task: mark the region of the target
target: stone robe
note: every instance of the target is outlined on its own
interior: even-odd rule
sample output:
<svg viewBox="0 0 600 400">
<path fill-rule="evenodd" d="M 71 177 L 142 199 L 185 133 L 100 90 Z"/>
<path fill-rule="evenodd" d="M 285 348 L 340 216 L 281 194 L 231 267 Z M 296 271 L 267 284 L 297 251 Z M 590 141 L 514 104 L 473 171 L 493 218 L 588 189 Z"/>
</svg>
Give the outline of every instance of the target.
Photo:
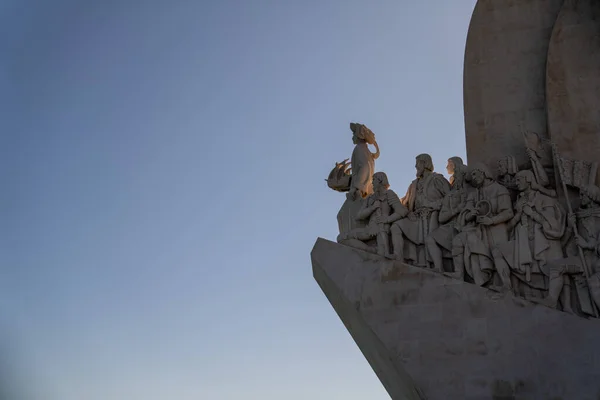
<svg viewBox="0 0 600 400">
<path fill-rule="evenodd" d="M 388 189 L 383 193 L 379 194 L 375 192 L 362 201 L 362 205 L 356 215 L 356 219 L 363 221 L 366 225 L 363 227 L 354 229 L 345 234 L 341 234 L 337 237 L 339 243 L 371 252 L 375 252 L 383 256 L 388 255 L 389 251 L 389 243 L 390 223 L 379 223 L 376 217 L 389 217 L 393 215 L 397 218 L 405 216 L 408 212 L 401 202 L 397 194 L 392 190 Z M 381 205 L 374 211 L 370 210 L 377 200 Z"/>
<path fill-rule="evenodd" d="M 594 315 L 592 301 L 600 307 L 600 224 L 600 207 L 594 207 L 590 208 L 581 208 L 575 213 L 578 232 L 583 239 L 595 245 L 594 249 L 582 249 L 583 256 L 591 273 L 590 279 L 585 278 L 584 267 L 573 235 L 565 248 L 567 257 L 559 260 L 553 260 L 541 266 L 542 272 L 550 277 L 549 290 L 549 297 L 556 303 L 561 295 L 564 310 L 576 313 L 580 311 L 588 315 Z M 573 301 L 577 302 L 580 310 L 576 311 L 574 307 L 569 304 Z M 565 287 L 566 283 L 571 287 Z"/>
<path fill-rule="evenodd" d="M 502 175 L 497 178 L 497 182 L 501 185 L 507 188 L 511 197 L 511 202 L 515 202 L 519 194 L 519 192 L 517 188 L 516 183 L 515 175 L 513 174 L 504 174 L 506 175 Z"/>
<path fill-rule="evenodd" d="M 536 221 L 522 212 L 520 218 L 514 226 L 509 244 L 504 248 L 503 252 L 512 272 L 513 284 L 518 293 L 526 298 L 540 298 L 544 296 L 542 292 L 548 290 L 548 276 L 544 271 L 544 265 L 550 261 L 562 258 L 563 254 L 561 240 L 565 230 L 566 213 L 557 200 L 536 191 L 531 191 L 530 193 L 520 192 L 518 202 L 528 206 L 542 218 L 543 223 Z"/>
<path fill-rule="evenodd" d="M 375 193 L 371 194 L 364 202 L 364 206 L 358 213 L 357 218 L 362 217 L 365 210 L 372 206 L 376 201 L 380 201 L 380 208 L 368 216 L 368 222 L 364 231 L 369 233 L 374 238 L 378 233 L 383 232 L 389 233 L 390 229 L 390 224 L 378 224 L 375 220 L 374 216 L 388 217 L 394 213 L 397 213 L 403 216 L 408 212 L 402 204 L 397 194 L 393 190 L 389 189 L 379 196 Z"/>
<path fill-rule="evenodd" d="M 372 181 L 375 167 L 375 161 L 373 155 L 370 151 L 366 142 L 362 142 L 357 144 L 354 149 L 351 158 L 352 177 L 350 185 L 351 192 L 353 188 L 357 188 L 357 195 L 364 198 L 373 193 Z"/>
<path fill-rule="evenodd" d="M 450 190 L 450 185 L 443 175 L 433 172 L 422 178 L 418 178 L 413 181 L 409 187 L 406 194 L 401 200 L 402 204 L 411 212 L 416 216 L 415 220 L 408 218 L 403 218 L 396 222 L 406 239 L 404 243 L 404 258 L 415 265 L 422 266 L 427 266 L 430 260 L 426 253 L 424 246 L 425 238 L 434 230 L 439 226 L 438 218 L 443 199 Z"/>
<path fill-rule="evenodd" d="M 441 225 L 436 229 L 431 232 L 431 236 L 440 247 L 451 253 L 452 248 L 452 244 L 454 237 L 462 228 L 459 218 L 458 219 L 460 213 L 466 204 L 467 192 L 465 188 L 461 188 L 459 189 L 453 188 L 443 199 L 441 208 L 439 213 L 438 220 Z"/>
<path fill-rule="evenodd" d="M 460 217 L 464 225 L 463 231 L 464 241 L 464 265 L 466 273 L 474 279 L 475 283 L 481 285 L 490 280 L 495 269 L 495 259 L 500 258 L 499 247 L 508 242 L 508 237 L 506 221 L 510 220 L 513 216 L 512 203 L 508 189 L 496 182 L 492 181 L 486 183 L 469 194 L 466 206 Z M 488 201 L 490 206 L 489 217 L 498 220 L 494 225 L 487 226 L 479 224 L 466 224 L 464 215 L 470 210 L 476 209 L 477 204 L 481 201 Z"/>
</svg>

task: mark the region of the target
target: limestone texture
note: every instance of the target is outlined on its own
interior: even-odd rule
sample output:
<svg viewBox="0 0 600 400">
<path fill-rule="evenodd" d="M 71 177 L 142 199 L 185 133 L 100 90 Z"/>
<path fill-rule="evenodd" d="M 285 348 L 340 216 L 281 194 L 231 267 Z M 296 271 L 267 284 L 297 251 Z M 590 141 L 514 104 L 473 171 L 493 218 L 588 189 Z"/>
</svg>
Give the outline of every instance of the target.
<svg viewBox="0 0 600 400">
<path fill-rule="evenodd" d="M 445 276 L 427 269 L 412 266 L 319 238 L 311 253 L 314 277 L 384 386 L 393 399 L 466 400 L 483 399 L 598 399 L 600 395 L 600 320 L 582 318 L 527 301 L 509 294 L 503 294 Z"/>
<path fill-rule="evenodd" d="M 495 171 L 498 159 L 507 155 L 513 155 L 520 166 L 528 163 L 522 130 L 537 132 L 544 139 L 548 139 L 545 96 L 546 84 L 546 60 L 553 27 L 564 0 L 530 0 L 526 1 L 504 0 L 479 0 L 474 10 L 468 31 L 465 54 L 463 85 L 467 159 L 469 164 L 482 162 Z"/>
<path fill-rule="evenodd" d="M 549 45 L 546 76 L 546 92 L 548 111 L 548 122 L 550 138 L 556 145 L 561 155 L 572 159 L 598 161 L 600 153 L 600 2 L 596 0 L 566 0 L 555 23 Z M 600 185 L 600 179 L 596 175 L 595 183 Z"/>
</svg>

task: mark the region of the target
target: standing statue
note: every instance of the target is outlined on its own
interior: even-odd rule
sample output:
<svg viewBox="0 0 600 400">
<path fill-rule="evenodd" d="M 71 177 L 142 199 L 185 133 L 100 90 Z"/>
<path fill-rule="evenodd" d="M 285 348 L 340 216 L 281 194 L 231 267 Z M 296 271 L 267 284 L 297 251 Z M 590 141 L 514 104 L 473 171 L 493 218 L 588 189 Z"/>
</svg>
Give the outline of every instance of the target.
<svg viewBox="0 0 600 400">
<path fill-rule="evenodd" d="M 576 280 L 576 296 L 579 301 L 579 306 L 584 314 L 595 317 L 597 311 L 593 307 L 600 307 L 600 188 L 594 185 L 585 185 L 580 190 L 580 208 L 574 213 L 569 215 L 568 222 L 569 229 L 577 232 L 571 247 L 566 248 L 568 257 L 552 261 L 545 266 L 550 278 L 548 296 L 546 300 L 547 305 L 556 308 L 560 300 L 563 304 L 563 309 L 570 312 L 568 304 L 571 296 L 570 290 L 564 290 L 571 276 Z M 589 268 L 589 278 L 586 278 L 585 268 Z M 581 249 L 582 253 L 578 255 L 576 246 Z"/>
<path fill-rule="evenodd" d="M 516 173 L 516 186 L 520 192 L 514 208 L 515 213 L 508 225 L 508 230 L 512 231 L 511 240 L 505 250 L 505 256 L 511 268 L 513 279 L 513 286 L 516 294 L 528 299 L 543 299 L 548 288 L 547 277 L 544 267 L 550 261 L 561 258 L 563 254 L 561 240 L 565 230 L 566 215 L 563 208 L 556 199 L 541 193 L 533 171 L 526 170 Z"/>
<path fill-rule="evenodd" d="M 347 199 L 354 200 L 360 198 L 365 198 L 372 193 L 372 177 L 374 173 L 374 162 L 380 156 L 380 151 L 373 132 L 364 125 L 356 123 L 350 123 L 350 128 L 353 133 L 352 140 L 355 145 L 350 162 L 346 159 L 341 162 L 337 162 L 326 180 L 331 189 L 342 192 L 347 192 Z M 375 145 L 376 153 L 371 153 L 367 144 Z"/>
<path fill-rule="evenodd" d="M 438 227 L 438 216 L 443 199 L 450 189 L 449 182 L 440 174 L 433 172 L 434 168 L 431 156 L 427 154 L 421 154 L 416 157 L 416 172 L 417 178 L 411 183 L 406 194 L 401 201 L 407 207 L 409 212 L 407 216 L 395 222 L 391 228 L 392 239 L 394 250 L 394 256 L 399 260 L 407 260 L 414 265 L 421 266 L 428 266 L 431 259 L 427 256 L 425 246 L 425 238 Z"/>
<path fill-rule="evenodd" d="M 476 164 L 471 170 L 472 177 L 471 182 L 476 189 L 468 195 L 465 208 L 461 213 L 459 217 L 463 226 L 461 234 L 457 235 L 453 241 L 453 253 L 457 274 L 467 273 L 477 285 L 495 284 L 492 280 L 495 270 L 498 274 L 502 285 L 505 290 L 512 289 L 509 267 L 502 254 L 501 247 L 505 245 L 508 240 L 508 236 L 506 223 L 513 217 L 513 211 L 510 196 L 507 189 L 494 180 L 488 168 L 482 164 Z"/>
<path fill-rule="evenodd" d="M 430 235 L 426 237 L 425 241 L 426 247 L 436 271 L 443 272 L 443 251 L 451 255 L 452 247 L 452 243 L 455 236 L 461 229 L 458 217 L 460 213 L 464 208 L 466 204 L 467 194 L 467 187 L 465 180 L 467 169 L 465 165 L 457 165 L 452 171 L 453 182 L 450 190 L 447 195 L 443 198 L 442 205 L 439 213 L 438 222 L 443 225 L 432 231 Z"/>
<path fill-rule="evenodd" d="M 342 244 L 361 249 L 370 252 L 375 252 L 381 256 L 391 256 L 389 239 L 390 229 L 390 224 L 403 217 L 409 212 L 401 203 L 399 198 L 395 192 L 389 189 L 389 184 L 387 176 L 384 172 L 378 172 L 373 175 L 373 184 L 374 192 L 363 202 L 363 206 L 357 213 L 356 218 L 360 220 L 367 220 L 367 225 L 363 228 L 358 228 L 345 233 L 340 234 L 337 241 Z M 364 242 L 372 240 L 376 238 L 376 249 Z"/>
<path fill-rule="evenodd" d="M 354 229 L 365 227 L 356 217 L 358 211 L 362 205 L 362 201 L 373 192 L 373 186 L 372 181 L 375 165 L 375 160 L 380 156 L 380 151 L 373 132 L 364 125 L 355 123 L 350 123 L 350 128 L 353 134 L 352 139 L 355 146 L 352 154 L 350 164 L 345 160 L 336 164 L 326 180 L 329 187 L 334 190 L 341 192 L 347 192 L 345 201 L 337 215 L 339 231 L 341 233 L 346 233 Z M 368 143 L 374 145 L 376 149 L 376 153 L 371 153 L 368 147 Z"/>
</svg>

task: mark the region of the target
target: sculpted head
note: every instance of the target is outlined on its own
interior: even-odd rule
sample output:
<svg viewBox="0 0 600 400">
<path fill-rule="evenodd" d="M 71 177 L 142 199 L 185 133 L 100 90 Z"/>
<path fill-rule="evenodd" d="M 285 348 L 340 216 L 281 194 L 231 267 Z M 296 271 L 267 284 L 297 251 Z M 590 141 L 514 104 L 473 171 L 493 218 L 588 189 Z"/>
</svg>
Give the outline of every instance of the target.
<svg viewBox="0 0 600 400">
<path fill-rule="evenodd" d="M 424 154 L 419 154 L 416 158 L 416 162 L 415 166 L 416 170 L 416 176 L 418 177 L 422 177 L 425 171 L 427 171 L 432 172 L 434 168 L 431 156 L 429 154 L 423 153 Z"/>
<path fill-rule="evenodd" d="M 466 180 L 467 168 L 465 165 L 458 165 L 453 172 L 454 181 L 453 183 L 453 187 L 456 188 L 461 188 L 463 187 Z"/>
<path fill-rule="evenodd" d="M 361 142 L 365 142 L 369 144 L 375 144 L 375 134 L 368 128 L 365 125 L 357 123 L 350 123 L 350 128 L 353 133 L 353 144 L 357 144 Z"/>
<path fill-rule="evenodd" d="M 450 175 L 454 175 L 457 167 L 464 165 L 463 161 L 461 157 L 456 156 L 448 159 L 447 166 L 446 165 L 447 173 Z"/>
<path fill-rule="evenodd" d="M 529 170 L 524 170 L 518 172 L 515 176 L 515 181 L 518 191 L 524 191 L 533 187 L 534 187 L 537 182 L 535 176 L 533 172 Z"/>
<path fill-rule="evenodd" d="M 390 185 L 387 176 L 384 172 L 376 172 L 373 176 L 373 188 L 375 192 L 382 192 L 388 189 Z"/>
<path fill-rule="evenodd" d="M 507 160 L 506 157 L 503 157 L 498 160 L 497 171 L 499 176 L 503 176 L 507 174 L 508 172 Z"/>
<path fill-rule="evenodd" d="M 501 157 L 498 161 L 497 167 L 497 171 L 499 176 L 503 176 L 508 174 L 513 175 L 517 173 L 516 161 L 513 156 L 507 155 L 508 156 Z"/>
<path fill-rule="evenodd" d="M 493 178 L 489 169 L 487 166 L 481 163 L 477 163 L 471 167 L 471 182 L 473 186 L 477 187 L 481 187 L 484 183 L 486 179 L 493 179 Z"/>
</svg>

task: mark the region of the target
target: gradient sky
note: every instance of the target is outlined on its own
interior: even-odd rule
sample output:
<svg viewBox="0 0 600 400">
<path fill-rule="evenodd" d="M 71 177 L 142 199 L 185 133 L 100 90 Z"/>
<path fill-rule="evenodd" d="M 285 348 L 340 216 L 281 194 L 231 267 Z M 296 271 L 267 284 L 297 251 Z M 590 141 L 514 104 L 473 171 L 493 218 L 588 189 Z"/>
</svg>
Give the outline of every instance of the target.
<svg viewBox="0 0 600 400">
<path fill-rule="evenodd" d="M 351 156 L 350 121 L 365 123 L 375 132 L 382 151 L 375 169 L 387 172 L 394 190 L 403 195 L 414 174 L 414 156 L 429 151 L 439 172 L 445 173 L 446 158 L 465 155 L 462 97 L 462 69 L 466 32 L 475 0 L 381 1 L 340 0 L 168 1 L 157 2 L 58 0 L 5 0 L 0 3 L 1 168 L 0 293 L 0 372 L 22 396 L 39 400 L 174 399 L 181 400 L 390 399 L 313 278 L 309 254 L 318 235 L 334 240 L 337 234 L 336 214 L 345 197 L 328 189 L 324 180 L 335 162 Z"/>
</svg>

